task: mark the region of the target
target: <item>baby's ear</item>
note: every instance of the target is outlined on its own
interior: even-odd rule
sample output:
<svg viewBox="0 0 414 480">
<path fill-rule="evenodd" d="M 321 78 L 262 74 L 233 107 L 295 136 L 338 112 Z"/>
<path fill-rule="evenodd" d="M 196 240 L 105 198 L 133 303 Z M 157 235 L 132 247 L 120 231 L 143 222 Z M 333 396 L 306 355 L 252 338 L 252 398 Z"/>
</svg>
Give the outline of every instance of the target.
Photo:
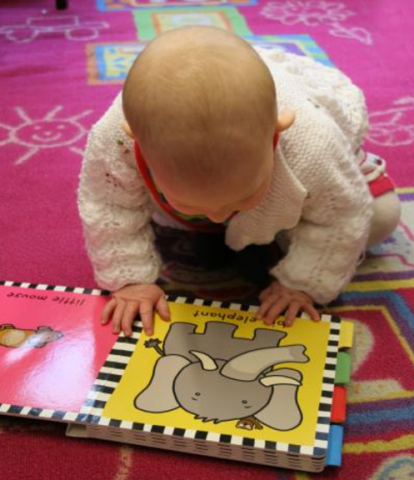
<svg viewBox="0 0 414 480">
<path fill-rule="evenodd" d="M 126 121 L 123 121 L 122 123 L 122 127 L 125 133 L 133 140 L 134 140 L 134 136 L 131 129 L 129 125 Z"/>
<path fill-rule="evenodd" d="M 294 111 L 286 110 L 281 112 L 278 116 L 275 127 L 275 133 L 280 133 L 286 130 L 291 127 L 295 120 L 295 115 Z"/>
</svg>

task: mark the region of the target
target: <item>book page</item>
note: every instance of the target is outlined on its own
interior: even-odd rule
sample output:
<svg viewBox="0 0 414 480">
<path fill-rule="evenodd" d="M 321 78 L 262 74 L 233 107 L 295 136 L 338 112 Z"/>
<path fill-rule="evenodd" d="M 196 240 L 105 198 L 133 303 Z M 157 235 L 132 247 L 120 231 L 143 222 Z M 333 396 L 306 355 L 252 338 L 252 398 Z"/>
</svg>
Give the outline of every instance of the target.
<svg viewBox="0 0 414 480">
<path fill-rule="evenodd" d="M 133 422 L 244 437 L 297 445 L 314 445 L 321 398 L 323 376 L 326 372 L 326 358 L 331 324 L 328 320 L 317 323 L 299 318 L 291 328 L 284 327 L 282 319 L 269 327 L 255 317 L 255 313 L 194 305 L 170 303 L 172 322 L 164 322 L 157 317 L 154 336 L 148 337 L 141 331 L 139 341 L 119 384 L 107 402 L 102 415 L 108 418 Z"/>
<path fill-rule="evenodd" d="M 0 402 L 4 404 L 35 408 L 76 412 L 80 410 L 97 375 L 109 352 L 117 340 L 117 336 L 111 333 L 110 327 L 102 328 L 99 319 L 102 309 L 107 301 L 107 297 L 101 295 L 81 294 L 66 291 L 62 286 L 62 291 L 30 288 L 0 286 L 0 367 L 2 374 L 2 380 L 0 386 Z"/>
</svg>

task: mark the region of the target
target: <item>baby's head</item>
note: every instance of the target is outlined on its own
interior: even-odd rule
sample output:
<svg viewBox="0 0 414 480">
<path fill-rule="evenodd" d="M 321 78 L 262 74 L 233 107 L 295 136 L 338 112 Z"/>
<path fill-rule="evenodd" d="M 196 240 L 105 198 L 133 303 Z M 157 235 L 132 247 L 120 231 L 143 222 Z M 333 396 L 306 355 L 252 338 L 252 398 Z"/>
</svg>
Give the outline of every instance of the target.
<svg viewBox="0 0 414 480">
<path fill-rule="evenodd" d="M 136 61 L 130 71 L 123 90 L 123 107 L 129 130 L 137 142 L 157 184 L 173 207 L 185 213 L 207 215 L 212 221 L 221 222 L 234 212 L 253 208 L 261 199 L 269 187 L 274 155 L 273 139 L 276 132 L 286 128 L 278 121 L 275 86 L 269 70 L 254 49 L 242 39 L 226 31 L 210 27 L 186 27 L 165 33 L 150 43 Z"/>
</svg>

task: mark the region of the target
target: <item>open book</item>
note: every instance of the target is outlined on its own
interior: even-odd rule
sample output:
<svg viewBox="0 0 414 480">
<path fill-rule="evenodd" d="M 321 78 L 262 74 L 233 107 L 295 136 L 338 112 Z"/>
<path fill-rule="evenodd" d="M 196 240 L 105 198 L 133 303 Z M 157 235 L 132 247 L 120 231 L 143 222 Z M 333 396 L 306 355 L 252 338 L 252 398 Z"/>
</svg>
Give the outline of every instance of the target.
<svg viewBox="0 0 414 480">
<path fill-rule="evenodd" d="M 30 417 L 68 423 L 68 435 L 84 436 L 308 471 L 321 471 L 327 465 L 340 465 L 345 405 L 345 385 L 349 380 L 349 349 L 352 345 L 352 324 L 326 314 L 318 323 L 299 317 L 291 328 L 284 327 L 282 318 L 270 327 L 256 318 L 257 307 L 218 302 L 169 297 L 172 321 L 166 323 L 157 317 L 153 336 L 147 337 L 137 319 L 131 337 L 112 335 L 110 327 L 102 327 L 98 319 L 108 298 L 108 293 L 98 290 L 7 282 L 0 282 L 0 367 L 3 375 L 0 390 L 0 414 Z"/>
</svg>

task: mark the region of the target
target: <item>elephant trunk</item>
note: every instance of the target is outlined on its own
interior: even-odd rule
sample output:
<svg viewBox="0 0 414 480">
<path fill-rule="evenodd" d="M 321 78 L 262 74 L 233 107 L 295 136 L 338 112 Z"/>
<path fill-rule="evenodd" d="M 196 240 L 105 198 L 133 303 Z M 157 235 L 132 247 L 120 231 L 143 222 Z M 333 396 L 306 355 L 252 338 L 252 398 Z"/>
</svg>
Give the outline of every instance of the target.
<svg viewBox="0 0 414 480">
<path fill-rule="evenodd" d="M 304 354 L 305 348 L 303 345 L 295 345 L 291 346 L 266 348 L 244 353 L 233 358 L 224 365 L 221 371 L 222 375 L 235 380 L 246 381 L 251 381 L 255 380 L 268 368 L 281 363 L 294 362 L 306 362 L 310 359 Z"/>
</svg>

